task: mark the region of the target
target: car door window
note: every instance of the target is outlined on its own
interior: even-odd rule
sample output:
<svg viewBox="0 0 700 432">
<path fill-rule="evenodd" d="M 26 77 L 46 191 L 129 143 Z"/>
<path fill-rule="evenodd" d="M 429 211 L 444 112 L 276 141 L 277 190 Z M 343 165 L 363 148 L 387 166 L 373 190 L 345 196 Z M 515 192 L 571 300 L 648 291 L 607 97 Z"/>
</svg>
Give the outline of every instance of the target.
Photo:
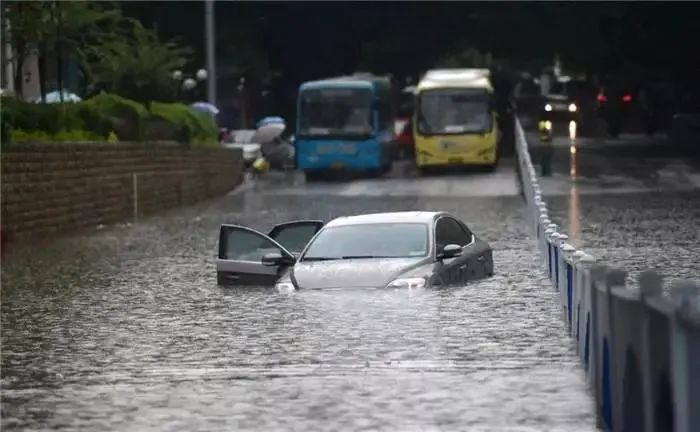
<svg viewBox="0 0 700 432">
<path fill-rule="evenodd" d="M 220 247 L 220 259 L 243 261 L 260 262 L 265 254 L 270 253 L 285 253 L 272 240 L 265 236 L 254 231 L 241 228 L 235 228 L 231 228 L 223 231 L 221 241 L 223 247 Z"/>
<path fill-rule="evenodd" d="M 300 253 L 305 247 L 310 240 L 323 225 L 321 221 L 301 221 L 297 222 L 292 222 L 278 225 L 270 232 L 269 236 L 289 251 L 295 253 Z"/>
<path fill-rule="evenodd" d="M 461 246 L 464 246 L 472 242 L 472 238 L 471 233 L 464 229 L 461 224 L 452 218 L 444 217 L 439 219 L 436 225 L 436 231 L 435 235 L 436 239 L 436 246 L 438 254 L 447 244 L 457 244 Z"/>
</svg>

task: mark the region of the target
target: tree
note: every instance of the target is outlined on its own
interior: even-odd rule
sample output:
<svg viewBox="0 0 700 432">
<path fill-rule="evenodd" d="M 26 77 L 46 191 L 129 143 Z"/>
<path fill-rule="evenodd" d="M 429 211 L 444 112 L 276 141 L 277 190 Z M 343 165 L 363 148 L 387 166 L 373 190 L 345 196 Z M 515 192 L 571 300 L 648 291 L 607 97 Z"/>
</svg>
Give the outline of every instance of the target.
<svg viewBox="0 0 700 432">
<path fill-rule="evenodd" d="M 4 16 L 9 24 L 7 27 L 3 22 L 3 36 L 8 38 L 13 48 L 14 54 L 12 60 L 5 60 L 15 62 L 15 77 L 7 77 L 8 80 L 14 79 L 15 91 L 20 98 L 23 94 L 22 90 L 23 86 L 22 72 L 24 63 L 26 58 L 39 43 L 42 39 L 44 35 L 42 30 L 43 12 L 41 2 L 12 2 L 6 6 Z"/>
<path fill-rule="evenodd" d="M 108 2 L 97 3 L 93 2 L 45 0 L 32 2 L 10 2 L 6 10 L 6 17 L 10 24 L 6 32 L 15 51 L 16 71 L 15 81 L 18 94 L 22 94 L 22 66 L 27 56 L 34 52 L 38 52 L 39 60 L 39 77 L 42 99 L 45 95 L 46 89 L 48 59 L 52 57 L 56 63 L 56 79 L 58 89 L 63 89 L 63 65 L 65 57 L 76 53 L 79 47 L 89 46 L 113 35 L 114 29 L 123 20 L 118 9 Z"/>
<path fill-rule="evenodd" d="M 105 90 L 131 99 L 148 103 L 153 100 L 165 100 L 173 98 L 177 86 L 173 86 L 172 72 L 183 67 L 186 63 L 191 52 L 190 48 L 180 46 L 172 41 L 160 42 L 156 33 L 143 27 L 138 21 L 130 20 L 115 37 L 107 38 L 80 50 L 92 91 Z"/>
</svg>

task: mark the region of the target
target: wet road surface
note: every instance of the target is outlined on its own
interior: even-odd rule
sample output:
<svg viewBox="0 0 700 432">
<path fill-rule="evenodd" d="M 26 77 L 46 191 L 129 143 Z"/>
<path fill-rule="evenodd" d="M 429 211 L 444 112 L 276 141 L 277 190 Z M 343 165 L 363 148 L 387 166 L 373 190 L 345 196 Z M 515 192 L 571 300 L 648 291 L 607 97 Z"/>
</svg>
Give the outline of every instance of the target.
<svg viewBox="0 0 700 432">
<path fill-rule="evenodd" d="M 623 135 L 620 139 L 580 138 L 575 141 L 576 151 L 572 153 L 570 139 L 558 136 L 553 142 L 552 177 L 540 177 L 540 183 L 554 220 L 569 235 L 572 245 L 582 248 L 602 261 L 629 271 L 630 281 L 641 271 L 654 268 L 671 280 L 700 278 L 700 158 L 682 154 L 663 137 L 649 138 L 639 135 Z M 533 163 L 540 165 L 537 137 L 530 135 L 528 141 L 533 149 Z"/>
<path fill-rule="evenodd" d="M 418 178 L 401 167 L 390 178 L 306 185 L 298 176 L 272 175 L 227 197 L 139 222 L 105 229 L 83 236 L 16 251 L 2 267 L 2 430 L 222 430 L 595 430 L 592 402 L 560 315 L 560 308 L 539 267 L 512 166 L 508 161 L 494 174 L 468 174 Z M 494 247 L 495 277 L 459 288 L 411 293 L 404 291 L 303 291 L 284 295 L 263 288 L 233 289 L 216 286 L 214 259 L 220 223 L 240 223 L 264 230 L 283 220 L 308 218 L 326 219 L 358 212 L 409 210 L 451 210 Z"/>
</svg>

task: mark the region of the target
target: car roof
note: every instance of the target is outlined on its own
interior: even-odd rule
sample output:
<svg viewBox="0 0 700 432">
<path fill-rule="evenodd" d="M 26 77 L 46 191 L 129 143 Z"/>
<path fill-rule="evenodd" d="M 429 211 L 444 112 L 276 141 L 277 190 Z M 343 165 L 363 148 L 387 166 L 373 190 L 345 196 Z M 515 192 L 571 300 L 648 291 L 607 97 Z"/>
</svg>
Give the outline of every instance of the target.
<svg viewBox="0 0 700 432">
<path fill-rule="evenodd" d="M 402 212 L 394 212 L 376 213 L 360 215 L 340 217 L 332 220 L 326 225 L 327 227 L 353 225 L 368 224 L 391 223 L 414 223 L 431 224 L 438 215 L 445 214 L 444 212 L 418 211 L 404 211 Z"/>
</svg>

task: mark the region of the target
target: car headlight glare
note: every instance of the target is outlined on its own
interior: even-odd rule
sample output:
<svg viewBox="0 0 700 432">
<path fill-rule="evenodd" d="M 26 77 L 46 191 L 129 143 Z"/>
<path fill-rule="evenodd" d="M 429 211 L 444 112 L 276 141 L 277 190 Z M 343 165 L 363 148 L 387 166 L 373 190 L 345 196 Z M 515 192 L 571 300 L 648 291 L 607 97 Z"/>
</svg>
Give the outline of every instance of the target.
<svg viewBox="0 0 700 432">
<path fill-rule="evenodd" d="M 404 289 L 418 289 L 426 287 L 426 278 L 398 278 L 393 281 L 387 285 L 387 288 Z"/>
<path fill-rule="evenodd" d="M 275 288 L 278 292 L 283 293 L 290 293 L 295 291 L 296 290 L 294 286 L 291 282 L 280 282 L 275 285 Z"/>
<path fill-rule="evenodd" d="M 571 112 L 575 112 L 577 111 L 577 107 L 576 104 L 572 103 L 568 106 L 568 110 Z"/>
<path fill-rule="evenodd" d="M 544 108 L 546 109 L 544 110 L 548 112 L 552 111 L 553 108 L 551 104 L 546 104 Z"/>
</svg>

